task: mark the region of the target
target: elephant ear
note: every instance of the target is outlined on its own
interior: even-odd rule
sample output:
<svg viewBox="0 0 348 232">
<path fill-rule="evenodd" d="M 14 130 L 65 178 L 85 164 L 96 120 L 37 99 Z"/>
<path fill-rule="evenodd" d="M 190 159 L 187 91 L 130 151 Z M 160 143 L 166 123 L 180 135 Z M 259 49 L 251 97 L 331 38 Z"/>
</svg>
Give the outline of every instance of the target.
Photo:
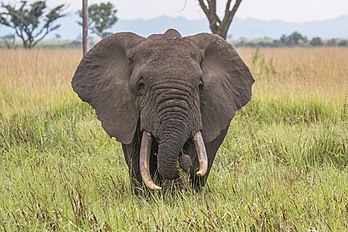
<svg viewBox="0 0 348 232">
<path fill-rule="evenodd" d="M 129 66 L 129 60 L 127 54 L 135 45 L 141 42 L 144 38 L 132 33 L 117 33 L 102 40 L 91 49 L 83 58 L 77 68 L 72 80 L 72 85 L 74 90 L 82 100 L 89 103 L 96 111 L 98 118 L 102 123 L 103 127 L 110 137 L 114 137 L 119 141 L 125 144 L 131 143 L 135 132 L 139 115 L 138 111 L 135 105 L 134 96 L 129 85 L 130 74 L 131 70 Z"/>
<path fill-rule="evenodd" d="M 213 140 L 227 127 L 234 116 L 236 111 L 245 105 L 250 99 L 252 94 L 251 89 L 254 80 L 248 68 L 232 46 L 219 36 L 206 33 L 202 33 L 193 36 L 187 37 L 196 48 L 200 50 L 202 59 L 201 66 L 203 73 L 203 87 L 200 99 L 200 104 L 203 128 L 202 134 L 206 144 Z"/>
</svg>

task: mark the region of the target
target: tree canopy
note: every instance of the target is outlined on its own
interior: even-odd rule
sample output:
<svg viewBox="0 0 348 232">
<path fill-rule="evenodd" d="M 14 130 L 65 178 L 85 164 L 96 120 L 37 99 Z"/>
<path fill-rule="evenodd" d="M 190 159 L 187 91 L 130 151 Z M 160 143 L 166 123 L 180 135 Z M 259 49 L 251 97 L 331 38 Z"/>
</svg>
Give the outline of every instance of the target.
<svg viewBox="0 0 348 232">
<path fill-rule="evenodd" d="M 280 42 L 286 46 L 291 47 L 295 46 L 299 46 L 306 43 L 308 38 L 302 35 L 296 31 L 294 32 L 288 36 L 284 35 L 280 38 Z"/>
<path fill-rule="evenodd" d="M 97 35 L 101 38 L 105 37 L 108 33 L 107 34 L 106 30 L 111 28 L 118 20 L 117 15 L 116 17 L 117 10 L 114 5 L 110 2 L 106 2 L 108 3 L 92 4 L 88 7 L 88 9 L 89 27 L 92 33 L 93 33 Z M 78 11 L 79 14 L 82 18 L 82 12 Z"/>
<path fill-rule="evenodd" d="M 55 24 L 56 20 L 66 15 L 61 12 L 64 10 L 65 4 L 59 5 L 50 10 L 47 9 L 46 1 L 39 0 L 30 4 L 26 1 L 21 1 L 19 6 L 7 4 L 1 2 L 1 6 L 4 10 L 4 12 L 0 13 L 0 23 L 6 26 L 14 29 L 16 35 L 21 39 L 23 43 L 23 47 L 29 49 L 33 47 L 40 41 L 46 37 L 49 33 L 59 28 L 60 26 L 59 24 Z"/>
<path fill-rule="evenodd" d="M 310 40 L 310 45 L 315 47 L 318 46 L 323 46 L 323 43 L 320 37 L 313 37 L 311 41 Z"/>
</svg>

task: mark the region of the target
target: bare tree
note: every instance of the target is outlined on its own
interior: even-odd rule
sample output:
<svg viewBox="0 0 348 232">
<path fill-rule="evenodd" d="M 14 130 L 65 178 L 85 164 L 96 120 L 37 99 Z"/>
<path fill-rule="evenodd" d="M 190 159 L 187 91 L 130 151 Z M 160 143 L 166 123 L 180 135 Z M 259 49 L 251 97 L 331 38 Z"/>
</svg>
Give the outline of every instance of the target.
<svg viewBox="0 0 348 232">
<path fill-rule="evenodd" d="M 83 35 L 82 37 L 83 41 L 83 54 L 84 56 L 87 52 L 88 48 L 88 0 L 82 0 L 82 17 Z"/>
<path fill-rule="evenodd" d="M 237 11 L 242 1 L 243 0 L 235 0 L 233 5 L 232 3 L 231 5 L 232 0 L 227 0 L 227 2 L 225 8 L 225 12 L 224 16 L 222 20 L 219 18 L 216 12 L 216 0 L 198 0 L 201 7 L 208 19 L 210 24 L 210 28 L 212 32 L 212 33 L 217 34 L 226 40 L 227 36 L 228 30 L 235 14 Z"/>
</svg>

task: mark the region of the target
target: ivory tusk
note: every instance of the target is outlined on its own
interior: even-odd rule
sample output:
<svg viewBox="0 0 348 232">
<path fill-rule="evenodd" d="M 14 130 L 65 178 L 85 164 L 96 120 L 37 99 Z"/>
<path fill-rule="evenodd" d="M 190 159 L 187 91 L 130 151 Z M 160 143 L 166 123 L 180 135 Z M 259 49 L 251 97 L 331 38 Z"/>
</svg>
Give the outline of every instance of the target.
<svg viewBox="0 0 348 232">
<path fill-rule="evenodd" d="M 208 167 L 208 162 L 207 155 L 203 139 L 202 135 L 200 131 L 198 131 L 193 137 L 194 142 L 196 151 L 198 156 L 199 164 L 199 171 L 195 174 L 198 176 L 203 176 L 206 174 Z"/>
<path fill-rule="evenodd" d="M 152 140 L 151 134 L 148 132 L 144 131 L 142 137 L 140 152 L 140 157 L 139 161 L 140 169 L 141 176 L 143 181 L 148 188 L 152 190 L 160 190 L 161 188 L 154 183 L 151 176 L 149 166 L 150 159 L 150 155 Z"/>
</svg>

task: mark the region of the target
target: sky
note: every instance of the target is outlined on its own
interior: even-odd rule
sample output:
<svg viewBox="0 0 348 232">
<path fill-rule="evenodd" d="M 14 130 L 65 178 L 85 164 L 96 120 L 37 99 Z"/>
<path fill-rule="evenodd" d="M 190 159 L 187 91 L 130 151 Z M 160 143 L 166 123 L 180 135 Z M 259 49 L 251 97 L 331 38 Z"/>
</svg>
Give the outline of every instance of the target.
<svg viewBox="0 0 348 232">
<path fill-rule="evenodd" d="M 315 21 L 334 18 L 343 15 L 348 15 L 348 0 L 243 0 L 237 13 L 236 17 L 243 19 L 248 18 L 254 18 L 264 20 L 280 20 L 290 22 L 298 22 Z M 122 19 L 147 19 L 165 15 L 170 16 L 182 16 L 189 19 L 198 19 L 205 18 L 203 11 L 199 8 L 198 0 L 88 0 L 89 4 L 111 1 L 119 11 L 117 16 Z M 63 1 L 65 0 L 48 0 L 48 5 L 53 6 L 62 2 L 70 5 L 68 10 L 75 11 L 81 8 L 81 0 Z M 218 13 L 221 18 L 226 0 L 217 0 L 218 6 Z M 17 2 L 14 0 L 9 0 L 12 2 Z"/>
<path fill-rule="evenodd" d="M 300 22 L 315 21 L 334 18 L 343 15 L 348 15 L 348 0 L 244 0 L 235 16 L 242 19 L 249 18 L 254 18 L 264 20 L 280 20 L 290 22 Z M 88 0 L 89 4 L 111 1 L 115 5 L 118 10 L 118 17 L 122 19 L 149 19 L 164 15 L 171 16 L 182 16 L 189 19 L 200 19 L 205 18 L 203 11 L 199 8 L 198 0 Z M 82 0 L 47 0 L 48 5 L 51 7 L 63 3 L 70 5 L 67 11 L 74 12 L 82 7 Z M 226 0 L 217 0 L 218 6 L 218 15 L 222 15 Z M 18 0 L 2 0 L 11 3 L 19 2 Z M 29 0 L 31 3 L 33 0 Z"/>
</svg>

